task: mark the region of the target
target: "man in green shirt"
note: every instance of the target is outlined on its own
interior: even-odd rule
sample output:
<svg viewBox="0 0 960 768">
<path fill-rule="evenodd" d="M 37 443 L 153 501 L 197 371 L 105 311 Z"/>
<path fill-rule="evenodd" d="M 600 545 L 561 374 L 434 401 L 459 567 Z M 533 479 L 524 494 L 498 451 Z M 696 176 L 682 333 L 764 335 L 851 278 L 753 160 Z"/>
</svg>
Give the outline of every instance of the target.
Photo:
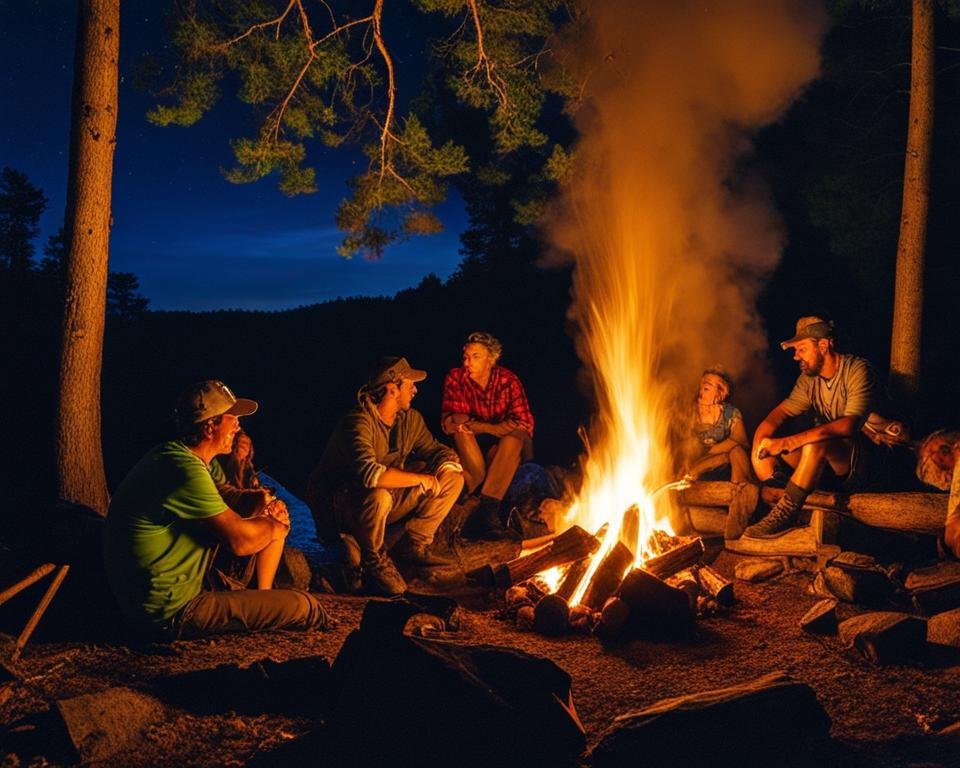
<svg viewBox="0 0 960 768">
<path fill-rule="evenodd" d="M 460 494 L 464 482 L 459 457 L 453 449 L 438 442 L 427 428 L 422 415 L 410 405 L 417 392 L 416 383 L 426 378 L 426 372 L 412 368 L 404 357 L 385 357 L 375 365 L 366 384 L 358 391 L 358 405 L 340 420 L 308 482 L 306 499 L 313 513 L 319 537 L 328 539 L 346 532 L 359 545 L 362 585 L 367 593 L 388 596 L 404 593 L 407 585 L 384 547 L 386 525 L 403 521 L 405 534 L 392 552 L 394 558 L 413 568 L 426 569 L 453 565 L 430 550 L 434 534 Z M 417 471 L 407 462 L 409 458 L 418 461 Z"/>
<path fill-rule="evenodd" d="M 175 412 L 177 439 L 156 446 L 133 468 L 114 493 L 104 527 L 105 570 L 112 589 L 133 630 L 150 639 L 188 638 L 208 634 L 267 629 L 305 629 L 326 626 L 326 615 L 316 596 L 300 590 L 239 590 L 227 592 L 202 591 L 202 582 L 216 544 L 226 545 L 236 555 L 258 554 L 258 584 L 271 586 L 289 529 L 289 518 L 283 504 L 268 503 L 260 513 L 245 519 L 224 504 L 209 470 L 213 457 L 229 452 L 241 417 L 254 413 L 258 406 L 254 401 L 237 398 L 221 381 L 209 380 L 191 386 L 180 396 Z"/>
</svg>

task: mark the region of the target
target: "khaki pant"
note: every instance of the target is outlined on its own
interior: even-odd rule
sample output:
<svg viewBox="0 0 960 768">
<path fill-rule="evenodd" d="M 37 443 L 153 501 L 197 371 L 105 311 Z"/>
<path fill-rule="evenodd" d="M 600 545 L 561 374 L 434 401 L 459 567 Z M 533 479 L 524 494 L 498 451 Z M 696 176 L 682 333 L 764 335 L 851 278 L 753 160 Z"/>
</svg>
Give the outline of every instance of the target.
<svg viewBox="0 0 960 768">
<path fill-rule="evenodd" d="M 417 487 L 394 489 L 359 489 L 351 487 L 342 488 L 329 499 L 316 501 L 317 506 L 324 506 L 323 510 L 314 509 L 315 518 L 321 510 L 327 519 L 331 518 L 340 531 L 351 534 L 359 546 L 362 561 L 374 559 L 383 549 L 387 525 L 403 521 L 408 536 L 416 543 L 431 544 L 436 531 L 455 503 L 463 486 L 463 476 L 458 472 L 444 472 L 440 478 L 440 491 L 435 495 L 426 495 Z"/>
<path fill-rule="evenodd" d="M 255 590 L 242 589 L 231 591 L 203 591 L 180 611 L 173 621 L 175 636 L 179 639 L 190 639 L 207 635 L 278 629 L 304 630 L 314 628 L 324 629 L 327 624 L 327 616 L 318 598 L 309 592 L 293 589 Z"/>
</svg>

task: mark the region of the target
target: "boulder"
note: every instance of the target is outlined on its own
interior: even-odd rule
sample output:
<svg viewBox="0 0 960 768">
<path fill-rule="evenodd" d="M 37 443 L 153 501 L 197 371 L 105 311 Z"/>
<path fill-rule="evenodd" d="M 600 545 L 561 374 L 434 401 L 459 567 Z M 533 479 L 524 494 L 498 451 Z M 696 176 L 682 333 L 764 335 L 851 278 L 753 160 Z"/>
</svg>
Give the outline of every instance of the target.
<svg viewBox="0 0 960 768">
<path fill-rule="evenodd" d="M 927 621 L 927 642 L 960 648 L 960 607 L 931 616 Z"/>
<path fill-rule="evenodd" d="M 602 735 L 590 754 L 593 768 L 618 768 L 632 766 L 675 768 L 679 766 L 734 764 L 751 765 L 783 765 L 785 756 L 806 753 L 812 743 L 825 741 L 829 736 L 830 719 L 810 686 L 793 680 L 781 672 L 775 672 L 747 683 L 663 700 L 642 710 L 620 715 Z"/>
<path fill-rule="evenodd" d="M 846 645 L 856 648 L 865 658 L 877 665 L 900 663 L 917 659 L 925 651 L 926 637 L 926 624 L 923 620 L 905 613 L 888 611 L 866 613 L 844 620 L 838 627 L 840 638 Z"/>
<path fill-rule="evenodd" d="M 753 582 L 765 581 L 778 575 L 783 572 L 784 568 L 783 562 L 779 559 L 747 558 L 736 563 L 734 574 L 737 579 Z"/>
</svg>

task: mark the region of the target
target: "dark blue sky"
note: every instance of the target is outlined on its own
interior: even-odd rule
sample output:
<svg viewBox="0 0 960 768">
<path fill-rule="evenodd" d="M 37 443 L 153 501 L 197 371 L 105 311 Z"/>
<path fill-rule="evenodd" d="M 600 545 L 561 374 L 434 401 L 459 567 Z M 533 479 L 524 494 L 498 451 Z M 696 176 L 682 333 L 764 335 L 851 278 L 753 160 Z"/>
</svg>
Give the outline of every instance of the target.
<svg viewBox="0 0 960 768">
<path fill-rule="evenodd" d="M 379 262 L 342 258 L 334 251 L 341 238 L 333 219 L 336 205 L 347 192 L 345 182 L 365 160 L 354 154 L 315 149 L 319 192 L 290 199 L 278 192 L 273 177 L 248 186 L 228 183 L 219 171 L 233 163 L 228 140 L 243 134 L 246 113 L 228 100 L 193 128 L 158 128 L 146 123 L 145 112 L 152 105 L 148 95 L 133 90 L 133 67 L 143 51 L 162 44 L 162 9 L 170 4 L 153 0 L 128 0 L 122 5 L 120 112 L 114 171 L 111 270 L 136 273 L 152 308 L 201 310 L 231 308 L 276 310 L 357 295 L 389 295 L 417 284 L 430 272 L 445 280 L 460 262 L 458 237 L 466 221 L 461 202 L 455 198 L 438 210 L 448 229 L 440 235 L 419 238 L 391 247 Z M 36 245 L 38 259 L 46 240 L 62 223 L 65 195 L 76 0 L 3 0 L 0 6 L 0 164 L 22 170 L 50 198 Z"/>
</svg>

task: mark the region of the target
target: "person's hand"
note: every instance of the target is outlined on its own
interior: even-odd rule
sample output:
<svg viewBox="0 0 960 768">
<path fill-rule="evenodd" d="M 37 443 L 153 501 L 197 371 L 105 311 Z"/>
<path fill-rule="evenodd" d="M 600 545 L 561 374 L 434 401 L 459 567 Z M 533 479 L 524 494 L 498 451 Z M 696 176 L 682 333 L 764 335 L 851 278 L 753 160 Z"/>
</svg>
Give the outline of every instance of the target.
<svg viewBox="0 0 960 768">
<path fill-rule="evenodd" d="M 787 438 L 780 438 L 764 437 L 759 443 L 757 451 L 757 457 L 759 460 L 779 456 L 790 452 L 792 448 Z"/>
<path fill-rule="evenodd" d="M 290 524 L 289 511 L 284 501 L 274 497 L 264 508 L 263 513 L 267 516 L 271 517 L 278 522 L 289 528 Z"/>
<path fill-rule="evenodd" d="M 418 486 L 425 495 L 436 495 L 440 490 L 440 482 L 436 476 L 429 474 L 421 474 Z"/>
</svg>

